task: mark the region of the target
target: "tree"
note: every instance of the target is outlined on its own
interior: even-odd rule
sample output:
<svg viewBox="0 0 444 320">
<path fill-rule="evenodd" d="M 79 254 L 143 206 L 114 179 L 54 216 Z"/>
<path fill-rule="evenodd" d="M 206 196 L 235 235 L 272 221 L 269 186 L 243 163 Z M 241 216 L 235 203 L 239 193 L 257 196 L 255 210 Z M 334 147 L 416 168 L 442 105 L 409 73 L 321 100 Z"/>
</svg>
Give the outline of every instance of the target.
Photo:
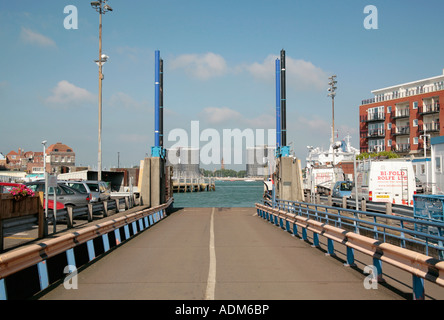
<svg viewBox="0 0 444 320">
<path fill-rule="evenodd" d="M 390 159 L 395 158 L 399 158 L 399 155 L 391 151 L 381 151 L 383 152 L 373 153 L 362 153 L 356 156 L 357 161 L 358 160 L 362 160 L 372 158 L 370 159 L 381 158 L 386 158 Z"/>
</svg>

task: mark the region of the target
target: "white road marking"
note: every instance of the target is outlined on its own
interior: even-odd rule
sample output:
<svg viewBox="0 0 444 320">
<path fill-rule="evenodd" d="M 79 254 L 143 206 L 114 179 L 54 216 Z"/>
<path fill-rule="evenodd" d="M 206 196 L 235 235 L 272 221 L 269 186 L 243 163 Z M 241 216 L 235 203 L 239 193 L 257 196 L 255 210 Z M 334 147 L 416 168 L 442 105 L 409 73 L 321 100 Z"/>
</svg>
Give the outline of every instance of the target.
<svg viewBox="0 0 444 320">
<path fill-rule="evenodd" d="M 214 216 L 215 208 L 213 208 L 212 211 L 211 215 L 210 228 L 210 239 L 209 246 L 210 254 L 209 271 L 208 275 L 207 286 L 205 296 L 205 300 L 214 300 L 215 298 L 216 273 L 216 257 L 214 241 Z"/>
</svg>

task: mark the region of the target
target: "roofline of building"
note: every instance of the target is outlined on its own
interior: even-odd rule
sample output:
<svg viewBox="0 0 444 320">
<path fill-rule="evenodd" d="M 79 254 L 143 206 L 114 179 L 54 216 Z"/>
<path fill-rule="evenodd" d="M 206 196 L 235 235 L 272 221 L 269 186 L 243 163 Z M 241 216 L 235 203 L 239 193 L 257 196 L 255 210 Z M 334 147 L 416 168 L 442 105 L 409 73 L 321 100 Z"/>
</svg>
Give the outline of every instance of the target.
<svg viewBox="0 0 444 320">
<path fill-rule="evenodd" d="M 388 87 L 375 90 L 371 91 L 371 93 L 375 94 L 379 92 L 382 92 L 395 89 L 395 88 L 413 86 L 411 85 L 417 84 L 423 82 L 430 82 L 434 80 L 441 79 L 443 79 L 444 81 L 444 71 L 443 69 L 443 74 L 438 76 L 434 76 L 434 77 L 414 81 L 402 84 L 400 84 Z"/>
</svg>

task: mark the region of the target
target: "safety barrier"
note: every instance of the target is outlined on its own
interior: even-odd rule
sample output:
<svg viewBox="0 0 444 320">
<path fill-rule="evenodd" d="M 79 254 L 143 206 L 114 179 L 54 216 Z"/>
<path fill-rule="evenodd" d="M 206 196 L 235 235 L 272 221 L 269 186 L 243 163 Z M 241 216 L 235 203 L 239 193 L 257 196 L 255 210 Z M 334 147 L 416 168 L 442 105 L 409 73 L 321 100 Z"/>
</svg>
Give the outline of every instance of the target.
<svg viewBox="0 0 444 320">
<path fill-rule="evenodd" d="M 168 202 L 162 205 L 129 214 L 91 226 L 86 227 L 66 234 L 18 249 L 0 255 L 0 300 L 28 299 L 52 284 L 69 277 L 80 267 L 85 265 L 101 255 L 118 246 L 138 233 L 146 229 L 166 217 L 166 211 L 172 203 L 173 199 L 171 197 Z"/>
<path fill-rule="evenodd" d="M 383 202 L 375 202 L 363 200 L 358 201 L 358 205 L 363 211 L 370 210 L 374 212 L 413 217 L 413 207 L 409 206 L 389 203 Z M 325 196 L 317 194 L 313 200 L 318 204 L 325 204 L 331 206 L 339 206 L 345 208 L 349 208 L 356 209 L 356 199 L 352 198 L 344 197 L 342 198 L 330 196 Z M 309 197 L 310 196 L 306 195 L 306 201 L 309 202 Z"/>
<path fill-rule="evenodd" d="M 354 232 L 345 230 L 327 223 L 318 221 L 309 217 L 271 207 L 261 204 L 256 204 L 256 208 L 259 216 L 304 240 L 308 240 L 307 231 L 313 232 L 313 245 L 319 248 L 319 234 L 327 238 L 327 253 L 334 256 L 334 242 L 340 243 L 346 246 L 346 265 L 354 265 L 354 249 L 359 251 L 372 257 L 377 272 L 374 276 L 377 281 L 383 281 L 382 276 L 382 262 L 388 263 L 396 267 L 412 274 L 413 279 L 413 296 L 415 300 L 423 300 L 425 296 L 424 279 L 428 280 L 441 286 L 444 286 L 444 262 L 426 255 L 385 242 L 367 237 Z M 329 215 L 325 211 L 318 214 Z M 298 228 L 302 229 L 299 236 Z"/>
<path fill-rule="evenodd" d="M 4 235 L 12 231 L 18 229 L 23 231 L 32 229 L 38 223 L 38 238 L 43 238 L 48 236 L 48 226 L 51 222 L 55 233 L 56 224 L 60 222 L 66 225 L 67 230 L 74 227 L 74 219 L 80 217 L 87 216 L 88 222 L 92 222 L 95 216 L 100 218 L 109 216 L 109 211 L 119 212 L 124 205 L 125 211 L 136 205 L 135 197 L 124 196 L 124 197 L 116 198 L 95 203 L 90 203 L 84 206 L 68 207 L 57 210 L 56 215 L 52 209 L 48 209 L 48 216 L 45 220 L 43 208 L 40 205 L 38 212 L 29 212 L 18 217 L 6 219 L 3 220 L 0 216 L 0 253 L 4 251 Z M 40 201 L 43 205 L 43 193 L 40 191 Z"/>
</svg>

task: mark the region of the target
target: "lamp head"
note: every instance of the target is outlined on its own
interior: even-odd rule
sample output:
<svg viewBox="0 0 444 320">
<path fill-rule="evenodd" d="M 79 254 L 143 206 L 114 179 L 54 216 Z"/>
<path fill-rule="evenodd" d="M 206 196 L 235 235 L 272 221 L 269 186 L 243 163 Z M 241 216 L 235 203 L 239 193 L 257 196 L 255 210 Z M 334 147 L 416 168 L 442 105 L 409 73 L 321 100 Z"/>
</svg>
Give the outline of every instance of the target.
<svg viewBox="0 0 444 320">
<path fill-rule="evenodd" d="M 101 6 L 101 2 L 99 1 L 92 1 L 91 4 L 92 7 L 96 9 Z"/>
</svg>

